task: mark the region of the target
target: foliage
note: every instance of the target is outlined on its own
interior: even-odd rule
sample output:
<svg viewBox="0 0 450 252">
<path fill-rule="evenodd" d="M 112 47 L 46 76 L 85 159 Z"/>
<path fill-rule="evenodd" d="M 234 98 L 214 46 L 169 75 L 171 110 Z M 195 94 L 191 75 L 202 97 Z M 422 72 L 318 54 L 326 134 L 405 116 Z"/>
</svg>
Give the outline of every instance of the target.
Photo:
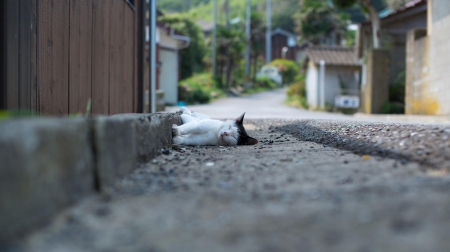
<svg viewBox="0 0 450 252">
<path fill-rule="evenodd" d="M 382 112 L 386 114 L 402 114 L 404 113 L 405 101 L 405 84 L 406 72 L 404 71 L 400 71 L 402 72 L 399 72 L 394 81 L 389 87 L 389 99 L 382 107 Z"/>
<path fill-rule="evenodd" d="M 302 36 L 302 39 L 310 42 L 314 44 L 320 44 L 326 39 L 336 40 L 338 38 L 345 38 L 347 34 L 347 21 L 349 18 L 347 14 L 341 13 L 329 5 L 327 1 L 321 0 L 303 0 L 303 8 L 295 15 L 296 19 L 296 32 Z"/>
<path fill-rule="evenodd" d="M 188 13 L 194 19 L 202 19 L 208 21 L 213 21 L 213 0 L 183 0 L 185 1 L 177 0 L 159 0 L 158 3 L 159 8 L 169 13 L 176 12 L 181 12 Z M 295 27 L 293 14 L 300 10 L 299 0 L 272 0 L 272 26 L 276 28 L 276 27 L 293 32 Z M 229 0 L 230 19 L 239 18 L 244 22 L 246 13 L 246 0 Z M 251 0 L 252 8 L 252 12 L 258 12 L 265 13 L 266 9 L 267 0 Z M 218 1 L 218 19 L 219 23 L 224 24 L 225 22 L 225 16 L 224 1 Z M 265 22 L 265 14 L 264 16 L 264 24 Z"/>
<path fill-rule="evenodd" d="M 208 3 L 211 0 L 186 0 L 182 1 L 178 0 L 159 0 L 158 3 L 158 8 L 159 8 L 164 11 L 173 12 L 184 12 L 188 11 L 191 7 L 196 7 L 202 4 Z"/>
<path fill-rule="evenodd" d="M 278 84 L 274 82 L 274 81 L 267 77 L 259 77 L 253 82 L 251 87 L 245 91 L 246 94 L 250 94 L 260 92 L 271 90 L 278 88 Z"/>
<path fill-rule="evenodd" d="M 243 57 L 243 53 L 245 46 L 245 39 L 243 31 L 240 29 L 229 29 L 222 27 L 218 27 L 217 32 L 217 66 L 216 72 L 220 87 L 224 87 L 223 82 L 224 84 L 223 77 L 227 75 L 232 76 L 235 66 L 239 64 Z"/>
<path fill-rule="evenodd" d="M 306 86 L 305 75 L 303 74 L 298 74 L 295 79 L 295 82 L 291 84 L 287 90 L 286 95 L 287 93 L 287 98 L 286 103 L 289 105 L 307 109 L 309 106 L 307 102 L 306 95 Z"/>
<path fill-rule="evenodd" d="M 396 10 L 403 6 L 409 2 L 411 1 L 409 0 L 385 0 L 386 3 L 389 8 L 393 10 Z"/>
<path fill-rule="evenodd" d="M 204 40 L 203 34 L 200 27 L 190 18 L 186 15 L 178 14 L 172 14 L 174 15 L 163 16 L 159 17 L 159 21 L 165 23 L 169 24 L 177 32 L 189 37 L 191 42 L 189 47 L 179 51 L 180 55 L 180 78 L 183 79 L 190 77 L 193 73 L 197 73 L 203 71 L 204 67 L 203 59 L 205 55 L 206 51 L 206 46 Z"/>
<path fill-rule="evenodd" d="M 295 32 L 295 21 L 294 14 L 301 10 L 300 5 L 300 0 L 283 0 L 279 1 L 275 0 L 272 0 L 273 4 L 272 5 L 272 28 L 280 28 L 287 31 L 291 32 Z M 265 3 L 263 3 L 261 7 L 266 8 Z"/>
<path fill-rule="evenodd" d="M 30 117 L 34 116 L 34 112 L 30 110 L 24 109 L 12 109 L 10 110 L 0 110 L 0 121 L 3 120 L 13 119 L 18 118 Z"/>
<path fill-rule="evenodd" d="M 299 73 L 299 65 L 295 62 L 291 60 L 285 59 L 276 59 L 269 64 L 277 67 L 279 72 L 281 73 L 283 80 L 283 84 L 288 84 L 292 83 L 295 79 L 295 78 Z"/>
<path fill-rule="evenodd" d="M 179 100 L 184 101 L 189 104 L 207 103 L 213 99 L 217 98 L 224 95 L 223 91 L 217 87 L 216 81 L 212 79 L 211 73 L 202 73 L 200 74 L 195 74 L 191 77 L 187 79 L 180 81 L 179 86 Z"/>
</svg>

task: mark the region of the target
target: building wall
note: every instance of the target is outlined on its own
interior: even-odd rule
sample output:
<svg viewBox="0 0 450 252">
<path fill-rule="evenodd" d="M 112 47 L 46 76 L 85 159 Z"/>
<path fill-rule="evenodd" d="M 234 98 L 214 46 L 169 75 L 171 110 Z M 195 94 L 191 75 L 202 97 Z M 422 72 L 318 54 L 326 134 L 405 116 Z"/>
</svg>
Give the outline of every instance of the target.
<svg viewBox="0 0 450 252">
<path fill-rule="evenodd" d="M 434 100 L 432 99 L 428 99 L 428 87 L 426 79 L 429 74 L 427 65 L 428 59 L 428 43 L 429 43 L 426 29 L 414 29 L 408 32 L 407 39 L 406 80 L 405 109 L 405 114 L 428 114 L 433 113 L 433 106 L 427 102 Z"/>
<path fill-rule="evenodd" d="M 178 64 L 178 51 L 164 48 L 161 48 L 160 53 L 160 58 L 162 63 L 160 77 L 161 89 L 164 90 L 165 95 L 164 98 L 166 104 L 176 105 L 178 101 Z"/>
<path fill-rule="evenodd" d="M 289 49 L 286 54 L 286 59 L 292 60 L 295 61 L 296 59 L 296 48 L 294 47 L 288 47 L 287 38 L 287 37 L 280 34 L 277 34 L 272 36 L 272 49 L 271 51 L 272 57 L 271 59 L 273 60 L 282 58 L 282 51 L 283 47 L 287 47 Z"/>
<path fill-rule="evenodd" d="M 442 115 L 450 116 L 450 31 L 450 1 L 433 0 L 428 4 L 431 4 L 431 13 L 432 28 L 429 34 L 429 67 L 428 96 L 430 100 L 429 103 L 429 114 Z"/>
<path fill-rule="evenodd" d="M 359 80 L 357 76 L 359 76 L 360 69 L 359 67 L 337 66 L 333 66 L 327 65 L 325 69 L 325 102 L 326 104 L 334 106 L 335 99 L 336 95 L 342 94 L 342 88 L 349 91 L 353 91 L 357 93 L 359 89 Z"/>
</svg>

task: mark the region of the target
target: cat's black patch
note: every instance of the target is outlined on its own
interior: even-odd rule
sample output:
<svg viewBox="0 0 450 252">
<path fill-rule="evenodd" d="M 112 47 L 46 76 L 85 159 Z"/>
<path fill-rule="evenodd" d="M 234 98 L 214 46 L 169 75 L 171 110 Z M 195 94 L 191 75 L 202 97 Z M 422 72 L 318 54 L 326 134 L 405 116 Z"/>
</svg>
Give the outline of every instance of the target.
<svg viewBox="0 0 450 252">
<path fill-rule="evenodd" d="M 239 138 L 238 139 L 237 145 L 254 145 L 258 143 L 258 140 L 249 136 L 246 131 L 243 125 L 243 123 L 245 112 L 242 115 L 235 119 L 237 127 L 238 127 Z"/>
</svg>

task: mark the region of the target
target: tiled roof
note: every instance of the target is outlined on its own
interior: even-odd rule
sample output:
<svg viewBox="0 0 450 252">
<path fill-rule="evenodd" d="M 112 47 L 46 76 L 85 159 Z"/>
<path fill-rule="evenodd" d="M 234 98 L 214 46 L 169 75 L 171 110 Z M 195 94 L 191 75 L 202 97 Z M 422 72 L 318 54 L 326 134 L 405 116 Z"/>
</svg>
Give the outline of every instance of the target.
<svg viewBox="0 0 450 252">
<path fill-rule="evenodd" d="M 349 48 L 334 46 L 335 47 L 329 46 L 314 46 L 306 49 L 306 54 L 307 58 L 317 64 L 322 60 L 324 60 L 326 65 L 352 66 L 361 66 L 356 60 L 355 54 L 353 48 Z"/>
</svg>

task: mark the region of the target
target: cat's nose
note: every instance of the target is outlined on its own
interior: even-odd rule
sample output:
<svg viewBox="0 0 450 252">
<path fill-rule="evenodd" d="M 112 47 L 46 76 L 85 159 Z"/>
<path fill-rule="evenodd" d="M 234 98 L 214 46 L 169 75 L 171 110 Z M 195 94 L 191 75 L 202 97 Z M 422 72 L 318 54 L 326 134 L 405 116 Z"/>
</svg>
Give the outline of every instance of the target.
<svg viewBox="0 0 450 252">
<path fill-rule="evenodd" d="M 228 136 L 228 133 L 227 132 L 223 132 L 224 137 L 225 136 Z"/>
</svg>

